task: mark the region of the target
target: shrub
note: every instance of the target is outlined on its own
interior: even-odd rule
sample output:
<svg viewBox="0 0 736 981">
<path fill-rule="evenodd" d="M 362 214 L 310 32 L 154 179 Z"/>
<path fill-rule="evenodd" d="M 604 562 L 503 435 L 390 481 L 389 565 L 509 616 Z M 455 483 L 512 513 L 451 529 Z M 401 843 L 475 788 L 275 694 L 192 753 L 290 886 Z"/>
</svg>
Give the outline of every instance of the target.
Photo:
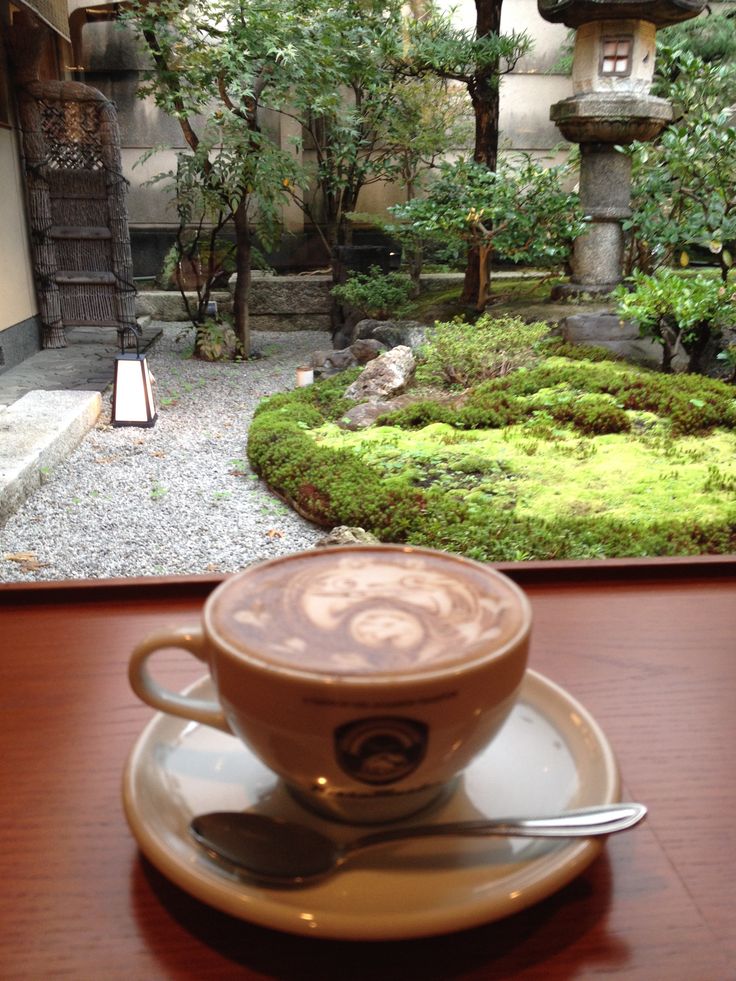
<svg viewBox="0 0 736 981">
<path fill-rule="evenodd" d="M 590 362 L 613 361 L 620 362 L 621 360 L 616 354 L 604 347 L 593 345 L 580 345 L 566 341 L 559 337 L 551 337 L 544 340 L 542 350 L 546 356 L 564 357 L 573 360 L 584 360 Z"/>
<path fill-rule="evenodd" d="M 429 340 L 423 351 L 417 370 L 417 380 L 421 383 L 464 388 L 490 378 L 501 377 L 521 367 L 535 363 L 538 358 L 536 346 L 549 331 L 549 325 L 541 322 L 528 324 L 519 318 L 509 317 L 494 319 L 485 313 L 473 324 L 458 320 L 436 324 L 429 334 Z"/>
<path fill-rule="evenodd" d="M 436 422 L 453 424 L 457 413 L 451 408 L 433 401 L 423 400 L 409 405 L 403 408 L 382 415 L 376 420 L 376 424 L 394 426 L 404 429 L 419 429 Z"/>
<path fill-rule="evenodd" d="M 637 270 L 633 275 L 631 292 L 624 286 L 618 287 L 613 294 L 618 303 L 619 316 L 635 320 L 642 336 L 653 338 L 663 346 L 662 368 L 666 373 L 670 373 L 678 342 L 689 355 L 688 371 L 697 371 L 709 340 L 720 338 L 724 324 L 736 317 L 735 294 L 719 281 L 702 276 L 684 277 L 671 269 L 661 268 L 653 275 L 647 275 Z"/>
<path fill-rule="evenodd" d="M 346 282 L 332 288 L 331 294 L 341 302 L 355 309 L 367 317 L 377 319 L 400 316 L 409 309 L 412 287 L 411 281 L 406 275 L 395 272 L 383 274 L 377 266 L 372 266 L 368 273 L 351 273 Z"/>
<path fill-rule="evenodd" d="M 629 416 L 609 397 L 601 395 L 584 395 L 559 404 L 550 408 L 553 418 L 560 422 L 569 423 L 585 435 L 600 435 L 608 433 L 626 432 L 631 430 L 631 422 Z"/>
<path fill-rule="evenodd" d="M 355 367 L 315 384 L 276 394 L 264 400 L 257 407 L 254 414 L 255 418 L 263 412 L 272 412 L 279 408 L 305 404 L 314 407 L 321 414 L 325 421 L 335 421 L 345 414 L 354 403 L 343 396 L 347 386 L 358 377 L 362 369 Z"/>
</svg>

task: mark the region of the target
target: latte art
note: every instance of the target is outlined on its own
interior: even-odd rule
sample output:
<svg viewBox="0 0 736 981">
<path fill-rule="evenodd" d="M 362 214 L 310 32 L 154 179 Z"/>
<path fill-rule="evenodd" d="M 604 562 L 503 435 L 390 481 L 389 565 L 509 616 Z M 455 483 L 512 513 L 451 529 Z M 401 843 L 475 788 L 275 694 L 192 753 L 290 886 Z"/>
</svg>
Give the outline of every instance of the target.
<svg viewBox="0 0 736 981">
<path fill-rule="evenodd" d="M 257 658 L 312 672 L 347 675 L 421 671 L 472 658 L 502 647 L 521 630 L 523 618 L 518 598 L 511 583 L 481 566 L 442 553 L 416 554 L 410 549 L 359 549 L 330 550 L 288 557 L 258 567 L 250 577 L 247 573 L 229 590 L 225 584 L 211 610 L 211 627 L 226 643 Z"/>
</svg>

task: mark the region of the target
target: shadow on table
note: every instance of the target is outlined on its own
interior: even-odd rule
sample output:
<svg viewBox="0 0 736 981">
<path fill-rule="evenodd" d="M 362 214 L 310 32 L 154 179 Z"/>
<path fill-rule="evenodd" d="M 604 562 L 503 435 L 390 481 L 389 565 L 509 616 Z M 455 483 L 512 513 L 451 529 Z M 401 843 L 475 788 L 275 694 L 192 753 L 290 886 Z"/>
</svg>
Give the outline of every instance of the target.
<svg viewBox="0 0 736 981">
<path fill-rule="evenodd" d="M 172 978 L 197 969 L 200 960 L 223 977 L 230 961 L 234 974 L 249 971 L 258 977 L 292 981 L 309 977 L 327 981 L 376 981 L 405 981 L 409 975 L 427 981 L 448 981 L 453 978 L 476 978 L 483 981 L 512 977 L 539 964 L 555 962 L 555 977 L 576 977 L 586 962 L 613 971 L 628 963 L 628 945 L 605 930 L 613 890 L 612 871 L 606 851 L 586 872 L 547 900 L 501 921 L 446 936 L 374 943 L 302 938 L 256 926 L 214 910 L 173 885 L 142 857 L 134 867 L 131 885 L 133 912 L 151 954 L 161 962 L 162 973 Z M 151 912 L 153 902 L 158 901 L 171 922 L 162 937 L 162 911 Z M 177 943 L 177 926 L 186 932 Z M 209 950 L 197 952 L 197 941 Z M 566 949 L 575 946 L 576 950 L 565 957 Z M 213 954 L 221 960 L 212 964 Z"/>
</svg>

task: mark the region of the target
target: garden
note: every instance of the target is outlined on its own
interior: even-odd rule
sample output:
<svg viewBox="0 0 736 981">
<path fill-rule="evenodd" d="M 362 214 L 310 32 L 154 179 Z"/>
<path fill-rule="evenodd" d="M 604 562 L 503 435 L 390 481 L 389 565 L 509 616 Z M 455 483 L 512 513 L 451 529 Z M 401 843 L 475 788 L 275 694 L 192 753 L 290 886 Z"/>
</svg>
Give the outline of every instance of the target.
<svg viewBox="0 0 736 981">
<path fill-rule="evenodd" d="M 551 280 L 565 275 L 574 240 L 586 232 L 586 220 L 575 190 L 575 150 L 561 164 L 498 151 L 497 79 L 529 49 L 524 36 L 460 31 L 439 11 L 407 25 L 398 5 L 367 5 L 357 27 L 348 4 L 332 9 L 329 24 L 308 6 L 295 21 L 286 8 L 269 0 L 245 23 L 235 17 L 231 33 L 216 29 L 218 44 L 203 48 L 184 15 L 132 3 L 130 20 L 155 58 L 148 92 L 180 122 L 190 151 L 180 152 L 176 169 L 160 177 L 173 190 L 181 226 L 166 268 L 180 289 L 194 284 L 195 356 L 210 359 L 252 356 L 248 303 L 252 267 L 267 264 L 284 200 L 297 204 L 319 229 L 333 274 L 332 321 L 334 347 L 349 349 L 366 318 L 422 324 L 423 332 L 412 353 L 415 369 L 400 402 L 360 429 L 350 424 L 347 388 L 367 368 L 354 367 L 305 387 L 271 396 L 260 405 L 250 430 L 246 455 L 255 472 L 295 510 L 317 524 L 358 526 L 386 541 L 422 544 L 494 561 L 736 552 L 736 287 L 731 279 L 736 230 L 736 133 L 731 108 L 736 97 L 735 45 L 730 12 L 659 32 L 654 91 L 674 106 L 674 120 L 655 141 L 619 147 L 632 166 L 632 215 L 625 220 L 624 282 L 606 300 L 607 310 L 635 327 L 662 355 L 658 367 L 642 367 L 599 347 L 565 343 L 560 315 L 548 302 Z M 346 270 L 339 251 L 369 226 L 403 257 L 402 269 Z M 300 170 L 288 153 L 270 143 L 261 113 L 288 113 L 309 137 L 312 169 Z M 379 215 L 357 211 L 359 195 L 368 185 L 389 180 L 403 191 L 404 202 Z M 232 321 L 209 314 L 213 284 L 231 270 L 236 280 Z M 524 290 L 498 275 L 498 269 L 541 272 L 549 277 L 526 304 L 517 300 Z M 464 271 L 463 283 L 427 295 L 421 274 L 439 269 Z M 473 153 L 457 155 L 453 149 L 473 142 L 466 125 L 475 122 Z M 568 315 L 586 309 L 587 297 L 568 302 Z M 198 135 L 202 106 L 218 103 Z M 483 105 L 476 93 L 492 75 Z M 332 37 L 353 40 L 336 50 Z M 235 228 L 230 246 L 221 232 Z M 315 187 L 323 209 L 315 213 Z"/>
<path fill-rule="evenodd" d="M 342 374 L 307 388 L 273 396 L 261 404 L 251 428 L 248 449 L 251 466 L 301 514 L 323 525 L 361 526 L 382 540 L 427 545 L 485 560 L 511 560 L 724 553 L 736 548 L 736 402 L 731 384 L 695 375 L 673 376 L 646 370 L 612 359 L 606 351 L 576 348 L 549 337 L 546 325 L 493 320 L 486 316 L 473 325 L 437 324 L 420 357 L 413 391 L 416 399 L 356 433 L 342 423 L 352 402 L 345 398 L 346 376 Z M 465 377 L 458 384 L 458 363 Z"/>
</svg>

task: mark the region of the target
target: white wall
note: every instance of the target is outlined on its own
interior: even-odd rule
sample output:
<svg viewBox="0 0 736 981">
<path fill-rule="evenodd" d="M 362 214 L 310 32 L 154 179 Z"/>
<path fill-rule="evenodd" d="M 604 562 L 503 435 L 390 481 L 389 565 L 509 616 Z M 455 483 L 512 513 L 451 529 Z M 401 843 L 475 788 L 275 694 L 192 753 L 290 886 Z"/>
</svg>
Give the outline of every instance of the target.
<svg viewBox="0 0 736 981">
<path fill-rule="evenodd" d="M 31 263 L 26 226 L 24 206 L 24 190 L 21 182 L 15 131 L 2 127 L 0 131 L 0 183 L 2 204 L 0 208 L 0 332 L 35 315 L 37 308 L 31 272 Z"/>
</svg>

